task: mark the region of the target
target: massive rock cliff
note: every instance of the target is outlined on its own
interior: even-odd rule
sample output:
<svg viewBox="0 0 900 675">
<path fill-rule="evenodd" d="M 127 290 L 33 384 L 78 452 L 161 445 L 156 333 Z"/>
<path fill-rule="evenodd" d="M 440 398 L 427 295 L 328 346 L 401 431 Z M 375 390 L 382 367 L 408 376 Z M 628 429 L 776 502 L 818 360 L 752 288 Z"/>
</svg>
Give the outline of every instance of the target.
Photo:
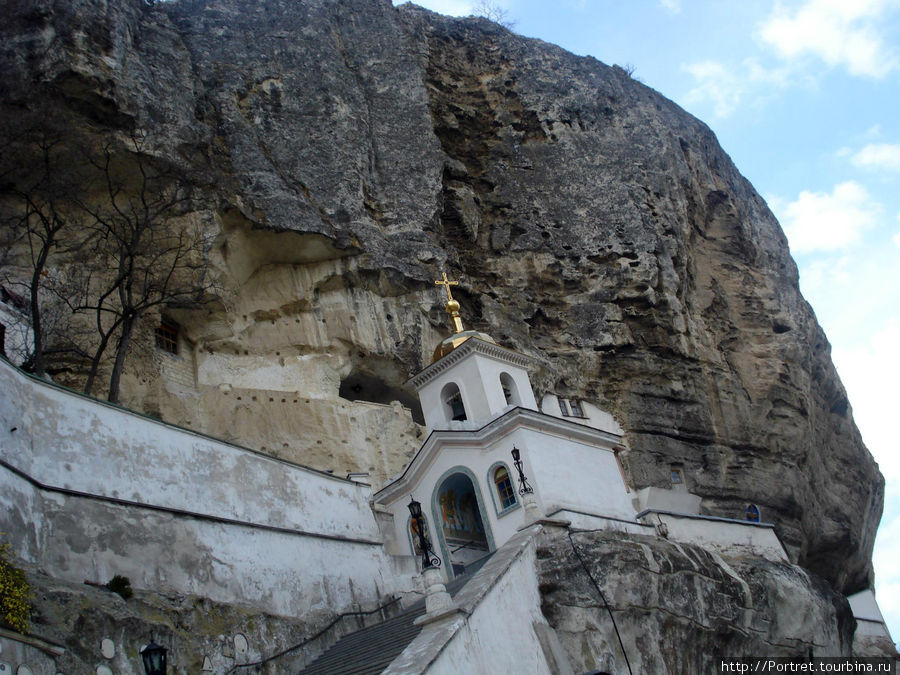
<svg viewBox="0 0 900 675">
<path fill-rule="evenodd" d="M 186 219 L 217 237 L 210 263 L 221 288 L 218 302 L 196 311 L 169 309 L 189 344 L 177 358 L 136 347 L 124 380 L 126 404 L 166 419 L 326 470 L 371 472 L 376 483 L 400 469 L 422 435 L 404 379 L 430 361 L 430 352 L 447 330 L 433 281 L 442 269 L 461 281 L 458 296 L 468 325 L 540 360 L 536 388 L 591 400 L 612 413 L 627 432 L 627 467 L 633 487 L 667 484 L 670 466 L 679 465 L 707 513 L 734 516 L 755 501 L 799 563 L 845 593 L 865 588 L 871 579 L 871 551 L 882 502 L 883 479 L 861 441 L 821 329 L 798 289 L 797 272 L 778 222 L 705 125 L 621 70 L 512 33 L 483 19 L 450 19 L 387 0 L 288 0 L 143 3 L 138 0 L 6 0 L 1 50 L 3 115 L 56 110 L 89 136 L 113 140 L 137 129 L 160 157 L 191 172 L 206 187 Z M 76 383 L 77 371 L 57 375 Z"/>
</svg>

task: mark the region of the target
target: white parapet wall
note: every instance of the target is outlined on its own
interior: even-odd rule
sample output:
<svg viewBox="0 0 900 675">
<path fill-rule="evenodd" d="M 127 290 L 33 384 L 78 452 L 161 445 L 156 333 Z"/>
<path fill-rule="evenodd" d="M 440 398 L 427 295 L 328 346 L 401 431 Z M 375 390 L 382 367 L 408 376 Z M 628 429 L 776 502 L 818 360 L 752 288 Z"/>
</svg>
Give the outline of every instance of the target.
<svg viewBox="0 0 900 675">
<path fill-rule="evenodd" d="M 276 614 L 296 616 L 319 610 L 331 612 L 396 592 L 392 558 L 384 553 L 380 533 L 369 504 L 370 488 L 156 421 L 33 378 L 0 359 L 0 527 L 18 556 L 56 577 L 76 582 L 86 580 L 104 583 L 117 573 L 128 577 L 136 588 L 197 594 L 219 601 L 253 605 Z"/>
<path fill-rule="evenodd" d="M 779 562 L 789 562 L 789 558 L 783 545 L 775 532 L 773 525 L 768 523 L 756 523 L 710 516 L 676 513 L 659 510 L 650 510 L 639 513 L 637 517 L 640 521 L 657 527 L 657 533 L 671 540 L 692 544 L 715 551 L 726 556 L 756 556 Z"/>
<path fill-rule="evenodd" d="M 860 656 L 876 655 L 884 653 L 884 647 L 894 645 L 894 641 L 889 632 L 886 623 L 876 600 L 874 590 L 868 589 L 846 597 L 857 623 L 854 635 L 854 654 Z"/>
<path fill-rule="evenodd" d="M 633 501 L 635 509 L 640 512 L 648 510 L 654 510 L 667 511 L 686 514 L 699 514 L 702 498 L 685 490 L 677 490 L 669 488 L 646 487 L 637 491 Z"/>
<path fill-rule="evenodd" d="M 382 675 L 456 675 L 462 673 L 527 673 L 531 675 L 569 675 L 572 670 L 554 632 L 541 612 L 541 599 L 537 584 L 535 542 L 541 531 L 539 526 L 532 526 L 514 536 L 502 546 L 457 594 L 453 600 L 458 613 L 447 618 L 425 625 L 420 633 L 384 671 Z"/>
</svg>

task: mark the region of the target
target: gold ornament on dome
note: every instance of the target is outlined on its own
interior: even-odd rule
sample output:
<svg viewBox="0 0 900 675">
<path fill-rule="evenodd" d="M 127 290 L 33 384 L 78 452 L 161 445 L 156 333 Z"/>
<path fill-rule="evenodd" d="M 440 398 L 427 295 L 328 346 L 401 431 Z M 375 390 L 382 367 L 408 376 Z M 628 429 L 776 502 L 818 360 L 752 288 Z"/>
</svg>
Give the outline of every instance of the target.
<svg viewBox="0 0 900 675">
<path fill-rule="evenodd" d="M 442 272 L 442 279 L 434 281 L 435 285 L 444 286 L 447 297 L 445 308 L 453 323 L 454 334 L 440 343 L 434 351 L 432 363 L 448 354 L 472 337 L 476 337 L 492 344 L 496 344 L 495 340 L 485 333 L 473 330 L 465 330 L 459 313 L 460 305 L 452 296 L 451 286 L 459 286 L 459 281 L 449 279 L 446 272 Z"/>
</svg>

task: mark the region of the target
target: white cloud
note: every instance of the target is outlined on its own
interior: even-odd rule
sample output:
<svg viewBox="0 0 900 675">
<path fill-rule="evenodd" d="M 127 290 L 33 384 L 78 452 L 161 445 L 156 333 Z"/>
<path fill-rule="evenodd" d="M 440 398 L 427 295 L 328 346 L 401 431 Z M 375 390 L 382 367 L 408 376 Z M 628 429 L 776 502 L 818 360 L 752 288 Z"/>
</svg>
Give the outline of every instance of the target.
<svg viewBox="0 0 900 675">
<path fill-rule="evenodd" d="M 896 387 L 900 377 L 900 352 L 896 349 L 900 342 L 900 317 L 892 317 L 867 341 L 853 348 L 833 348 L 832 357 L 845 387 L 853 410 L 854 419 L 862 432 L 864 441 L 878 463 L 887 481 L 892 484 L 900 483 L 900 443 L 897 439 L 895 420 L 897 409 Z M 900 531 L 900 517 L 896 525 Z"/>
<path fill-rule="evenodd" d="M 836 250 L 858 241 L 863 231 L 874 225 L 881 210 L 880 205 L 873 201 L 863 186 L 853 180 L 837 184 L 830 193 L 802 191 L 796 200 L 786 205 L 782 203 L 773 205 L 788 237 L 792 251 L 796 253 Z"/>
<path fill-rule="evenodd" d="M 868 169 L 877 169 L 893 171 L 900 171 L 900 144 L 882 144 L 868 144 L 852 156 L 851 161 L 855 166 Z"/>
<path fill-rule="evenodd" d="M 744 85 L 741 79 L 737 77 L 722 64 L 714 61 L 706 61 L 687 65 L 682 67 L 692 75 L 698 84 L 683 97 L 686 103 L 710 102 L 713 106 L 714 114 L 718 117 L 725 117 L 732 113 L 740 102 L 744 89 Z"/>
<path fill-rule="evenodd" d="M 681 4 L 681 0 L 659 0 L 659 4 L 665 9 L 670 12 L 674 14 L 680 13 L 682 8 Z"/>
<path fill-rule="evenodd" d="M 885 16 L 896 7 L 896 0 L 808 0 L 797 9 L 789 9 L 778 3 L 772 15 L 761 25 L 760 34 L 762 40 L 772 46 L 783 59 L 794 59 L 808 55 L 820 58 L 830 66 L 843 66 L 852 74 L 881 78 L 898 66 L 898 58 L 881 33 Z"/>
<path fill-rule="evenodd" d="M 783 68 L 769 69 L 762 66 L 754 59 L 747 59 L 737 66 L 728 66 L 718 61 L 706 61 L 683 65 L 682 69 L 691 74 L 696 82 L 696 86 L 685 94 L 683 100 L 688 105 L 707 102 L 712 104 L 715 117 L 726 117 L 736 110 L 747 95 L 763 89 L 767 92 L 786 87 L 790 79 L 789 71 Z"/>
<path fill-rule="evenodd" d="M 886 499 L 884 516 L 876 538 L 873 561 L 876 572 L 876 593 L 877 601 L 894 638 L 897 639 L 897 631 L 900 624 L 900 565 L 896 564 L 900 553 L 900 518 L 892 504 L 892 499 Z"/>
</svg>

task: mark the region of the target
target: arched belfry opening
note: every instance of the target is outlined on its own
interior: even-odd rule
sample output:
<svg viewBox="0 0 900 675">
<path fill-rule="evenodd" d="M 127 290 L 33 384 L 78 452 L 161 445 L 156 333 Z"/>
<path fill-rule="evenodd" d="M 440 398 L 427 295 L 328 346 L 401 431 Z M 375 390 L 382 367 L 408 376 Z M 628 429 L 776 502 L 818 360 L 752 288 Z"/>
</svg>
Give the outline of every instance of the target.
<svg viewBox="0 0 900 675">
<path fill-rule="evenodd" d="M 505 400 L 507 405 L 521 405 L 521 400 L 516 383 L 510 374 L 506 372 L 500 373 L 500 381 Z"/>
<path fill-rule="evenodd" d="M 441 395 L 441 399 L 444 407 L 445 417 L 448 421 L 466 421 L 468 417 L 459 387 L 456 383 L 451 382 L 444 386 Z"/>
<path fill-rule="evenodd" d="M 435 520 L 438 524 L 445 557 L 451 564 L 454 577 L 463 572 L 466 566 L 484 557 L 492 548 L 493 539 L 487 527 L 481 497 L 475 480 L 465 468 L 458 467 L 437 484 L 434 495 Z"/>
</svg>

